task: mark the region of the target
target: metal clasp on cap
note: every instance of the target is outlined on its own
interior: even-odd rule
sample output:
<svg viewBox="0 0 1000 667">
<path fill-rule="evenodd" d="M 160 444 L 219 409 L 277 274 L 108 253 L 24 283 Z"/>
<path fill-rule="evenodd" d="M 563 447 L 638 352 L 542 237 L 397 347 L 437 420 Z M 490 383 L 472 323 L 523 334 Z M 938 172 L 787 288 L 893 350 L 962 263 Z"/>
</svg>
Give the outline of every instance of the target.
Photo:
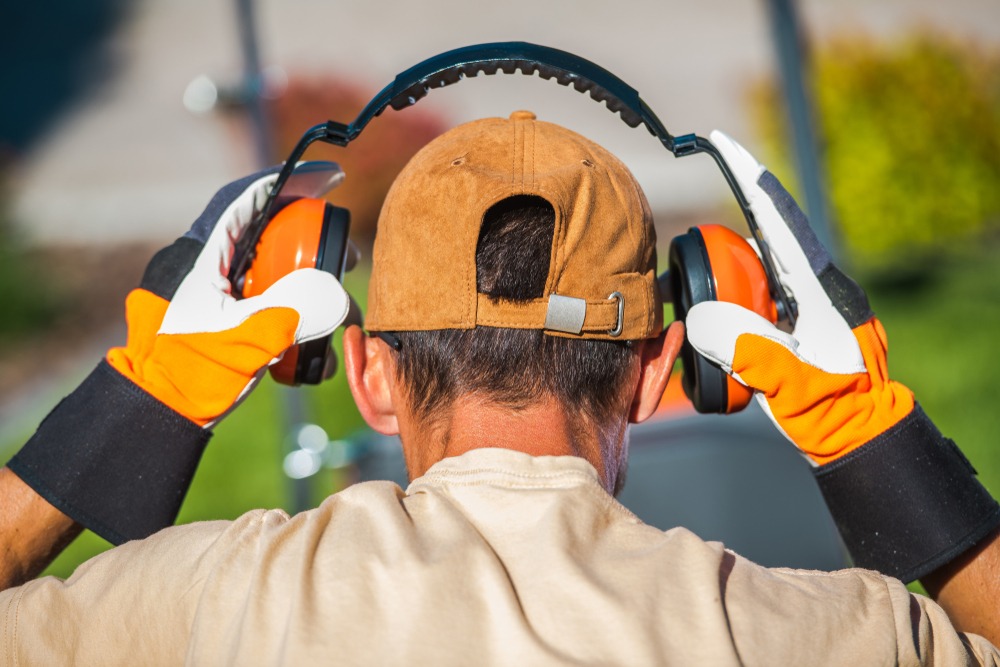
<svg viewBox="0 0 1000 667">
<path fill-rule="evenodd" d="M 612 337 L 618 337 L 623 332 L 624 316 L 624 298 L 622 294 L 616 291 L 609 296 L 608 299 L 618 299 L 618 314 L 616 327 L 614 329 L 608 330 L 608 334 Z"/>
<path fill-rule="evenodd" d="M 585 299 L 552 294 L 549 298 L 544 328 L 548 330 L 576 334 L 580 334 L 584 326 L 586 315 L 587 303 Z"/>
</svg>

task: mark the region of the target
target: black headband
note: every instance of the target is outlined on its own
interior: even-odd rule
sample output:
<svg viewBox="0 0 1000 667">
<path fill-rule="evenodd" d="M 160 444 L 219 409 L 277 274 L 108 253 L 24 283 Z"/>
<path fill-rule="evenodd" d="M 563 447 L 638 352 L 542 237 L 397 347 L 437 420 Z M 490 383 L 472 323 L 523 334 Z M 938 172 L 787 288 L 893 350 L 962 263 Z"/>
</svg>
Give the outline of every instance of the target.
<svg viewBox="0 0 1000 667">
<path fill-rule="evenodd" d="M 677 158 L 705 152 L 712 157 L 721 170 L 741 208 L 760 251 L 771 296 L 793 327 L 796 319 L 795 307 L 779 283 L 769 251 L 745 196 L 730 168 L 716 147 L 708 140 L 693 134 L 672 136 L 635 90 L 618 77 L 594 63 L 567 52 L 524 42 L 504 42 L 470 46 L 446 52 L 428 59 L 398 75 L 393 82 L 376 95 L 354 121 L 347 125 L 332 121 L 315 126 L 305 133 L 287 159 L 265 204 L 236 245 L 229 276 L 235 295 L 239 296 L 238 279 L 248 267 L 275 200 L 308 146 L 317 141 L 345 147 L 358 136 L 371 120 L 390 106 L 398 110 L 414 104 L 431 90 L 453 84 L 482 71 L 489 75 L 501 72 L 511 75 L 517 71 L 529 75 L 537 73 L 544 79 L 554 79 L 562 86 L 572 85 L 579 92 L 588 92 L 593 100 L 605 102 L 610 111 L 619 113 L 625 123 L 634 128 L 642 124 Z"/>
</svg>

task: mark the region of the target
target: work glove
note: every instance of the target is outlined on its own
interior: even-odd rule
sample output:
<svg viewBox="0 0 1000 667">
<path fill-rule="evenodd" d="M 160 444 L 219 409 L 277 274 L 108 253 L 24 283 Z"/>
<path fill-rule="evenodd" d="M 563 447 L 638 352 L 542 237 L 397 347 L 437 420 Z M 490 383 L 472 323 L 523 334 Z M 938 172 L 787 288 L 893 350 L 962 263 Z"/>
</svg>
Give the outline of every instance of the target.
<svg viewBox="0 0 1000 667">
<path fill-rule="evenodd" d="M 232 184 L 219 192 L 204 214 L 188 233 L 153 257 L 141 287 L 130 293 L 125 303 L 129 332 L 127 347 L 110 349 L 107 359 L 112 367 L 157 399 L 196 424 L 210 428 L 256 385 L 270 364 L 275 363 L 289 346 L 330 334 L 345 318 L 350 301 L 334 276 L 314 268 L 295 271 L 282 278 L 261 295 L 238 301 L 231 296 L 228 274 L 233 247 L 255 212 L 260 210 L 277 176 L 275 168 Z"/>
<path fill-rule="evenodd" d="M 34 435 L 7 466 L 45 499 L 73 519 L 115 544 L 144 537 L 173 523 L 214 425 L 254 388 L 270 364 L 275 363 L 289 346 L 330 334 L 348 314 L 349 298 L 334 276 L 316 269 L 295 270 L 260 295 L 238 301 L 231 296 L 227 277 L 236 241 L 263 205 L 280 169 L 275 167 L 222 187 L 186 234 L 156 254 L 147 267 L 140 286 L 127 296 L 128 345 L 112 349 L 91 375 L 47 416 Z"/>
<path fill-rule="evenodd" d="M 738 305 L 716 301 L 696 304 L 686 318 L 688 339 L 694 348 L 750 389 L 778 429 L 807 456 L 855 564 L 910 582 L 954 559 L 1000 524 L 1000 507 L 975 478 L 975 471 L 952 441 L 942 436 L 906 387 L 889 379 L 887 365 L 887 336 L 861 287 L 838 269 L 809 226 L 805 216 L 780 182 L 733 139 L 716 130 L 710 137 L 733 172 L 747 198 L 775 265 L 780 283 L 797 300 L 798 318 L 790 335 L 757 314 Z"/>
</svg>

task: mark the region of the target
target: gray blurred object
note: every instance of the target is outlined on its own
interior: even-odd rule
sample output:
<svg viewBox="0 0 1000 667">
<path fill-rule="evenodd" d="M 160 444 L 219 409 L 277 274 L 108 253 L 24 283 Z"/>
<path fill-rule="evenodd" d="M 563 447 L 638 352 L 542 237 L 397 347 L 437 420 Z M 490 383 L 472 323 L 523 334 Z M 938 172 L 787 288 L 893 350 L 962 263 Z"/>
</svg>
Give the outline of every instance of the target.
<svg viewBox="0 0 1000 667">
<path fill-rule="evenodd" d="M 271 163 L 272 157 L 270 135 L 261 93 L 263 86 L 261 72 L 258 42 L 255 23 L 254 0 L 236 0 L 236 13 L 239 26 L 240 43 L 244 61 L 246 87 L 250 92 L 247 106 L 253 125 L 259 163 L 262 168 Z"/>
<path fill-rule="evenodd" d="M 258 167 L 263 169 L 271 163 L 271 146 L 269 130 L 260 94 L 261 69 L 254 11 L 254 0 L 234 0 L 241 50 L 244 62 L 244 89 L 250 92 L 245 104 L 250 116 L 256 148 Z M 293 436 L 297 434 L 300 425 L 306 422 L 307 408 L 300 391 L 290 387 L 282 387 L 284 414 L 289 430 L 289 436 L 286 440 L 286 454 L 293 455 L 297 445 Z M 289 476 L 291 489 L 291 513 L 296 514 L 311 508 L 310 497 L 311 489 L 308 475 L 298 476 Z M 308 175 L 302 179 L 312 185 L 312 179 Z M 215 86 L 210 80 L 205 79 L 212 87 L 214 95 Z"/>
<path fill-rule="evenodd" d="M 627 483 L 619 500 L 645 522 L 665 530 L 677 526 L 684 526 L 706 540 L 720 540 L 729 548 L 755 562 L 770 567 L 788 567 L 831 571 L 850 566 L 847 554 L 807 462 L 798 451 L 774 426 L 755 400 L 746 410 L 733 415 L 698 415 L 643 424 L 632 428 L 631 450 Z"/>
<path fill-rule="evenodd" d="M 288 435 L 285 440 L 285 451 L 286 457 L 294 452 L 298 447 L 297 437 L 300 426 L 305 423 L 306 407 L 300 392 L 297 388 L 278 385 L 284 409 L 284 415 L 288 429 Z M 293 515 L 311 508 L 310 496 L 311 490 L 308 475 L 296 476 L 288 475 L 291 494 L 290 500 L 291 506 L 290 510 Z"/>
<path fill-rule="evenodd" d="M 819 119 L 808 88 L 807 52 L 805 40 L 797 14 L 795 0 L 768 0 L 773 39 L 782 79 L 788 113 L 792 128 L 792 136 L 798 169 L 810 225 L 823 245 L 829 250 L 836 260 L 838 255 L 830 217 L 831 211 L 828 200 L 823 167 L 815 130 Z"/>
<path fill-rule="evenodd" d="M 832 571 L 851 566 L 847 554 L 806 461 L 776 429 L 755 401 L 745 411 L 732 416 L 698 415 L 656 421 L 632 427 L 628 480 L 620 501 L 646 523 L 665 530 L 682 525 L 706 540 L 720 540 L 729 548 L 760 565 Z M 390 479 L 405 489 L 408 481 L 399 438 L 382 436 L 369 431 L 351 438 L 359 481 Z"/>
</svg>

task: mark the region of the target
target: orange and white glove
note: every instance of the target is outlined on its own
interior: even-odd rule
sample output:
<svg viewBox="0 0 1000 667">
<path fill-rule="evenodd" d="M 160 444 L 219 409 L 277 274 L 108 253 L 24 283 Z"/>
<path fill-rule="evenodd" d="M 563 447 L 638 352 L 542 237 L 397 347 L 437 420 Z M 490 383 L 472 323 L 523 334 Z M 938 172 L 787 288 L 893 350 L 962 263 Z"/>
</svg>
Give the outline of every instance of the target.
<svg viewBox="0 0 1000 667">
<path fill-rule="evenodd" d="M 687 337 L 695 349 L 750 389 L 780 431 L 807 456 L 855 563 L 906 580 L 916 579 L 956 557 L 1000 524 L 1000 508 L 975 478 L 974 470 L 952 441 L 941 435 L 906 387 L 888 378 L 886 332 L 872 311 L 863 289 L 838 269 L 809 226 L 804 214 L 777 179 L 739 144 L 717 130 L 710 137 L 734 173 L 749 203 L 774 260 L 779 280 L 798 302 L 798 319 L 790 335 L 753 312 L 725 301 L 695 304 L 686 317 Z"/>
<path fill-rule="evenodd" d="M 7 466 L 45 499 L 73 519 L 115 544 L 144 537 L 173 523 L 214 426 L 252 390 L 265 372 L 290 346 L 330 334 L 348 314 L 349 298 L 333 275 L 312 268 L 293 271 L 260 295 L 239 301 L 231 296 L 227 275 L 235 244 L 266 199 L 280 168 L 274 167 L 223 187 L 185 235 L 156 254 L 147 267 L 141 285 L 127 297 L 128 342 L 125 347 L 113 348 L 90 376 L 46 417 L 33 437 Z"/>
<path fill-rule="evenodd" d="M 263 204 L 278 174 L 272 169 L 236 182 L 221 190 L 189 232 L 151 259 L 141 286 L 127 296 L 126 307 L 129 335 L 126 347 L 111 349 L 106 357 L 111 366 L 164 404 L 199 425 L 210 428 L 254 388 L 270 364 L 277 362 L 288 347 L 330 334 L 346 318 L 350 299 L 333 275 L 316 269 L 301 269 L 283 277 L 261 295 L 238 301 L 231 296 L 227 276 L 235 242 Z"/>
</svg>

